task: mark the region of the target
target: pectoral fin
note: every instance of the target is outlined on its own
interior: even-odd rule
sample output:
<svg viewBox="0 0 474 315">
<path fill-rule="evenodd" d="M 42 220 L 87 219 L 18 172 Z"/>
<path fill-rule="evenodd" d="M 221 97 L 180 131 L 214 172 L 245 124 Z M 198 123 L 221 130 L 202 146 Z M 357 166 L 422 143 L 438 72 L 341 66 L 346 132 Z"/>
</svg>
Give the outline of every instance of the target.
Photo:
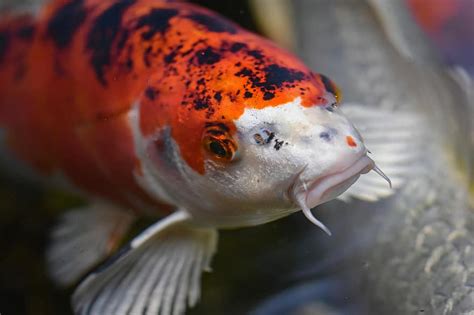
<svg viewBox="0 0 474 315">
<path fill-rule="evenodd" d="M 49 273 L 56 283 L 64 286 L 69 285 L 75 282 L 95 265 L 110 254 L 115 249 L 122 237 L 127 231 L 134 219 L 132 214 L 104 203 L 97 202 L 88 206 L 71 210 L 61 217 L 59 223 L 53 230 L 51 234 L 51 243 L 47 252 L 47 257 Z"/>
<path fill-rule="evenodd" d="M 217 244 L 217 233 L 215 229 L 193 227 L 190 223 L 190 216 L 184 211 L 179 211 L 153 225 L 132 240 L 130 244 L 101 268 L 87 277 L 79 286 L 73 296 L 73 306 L 76 314 L 99 314 L 103 315 L 138 314 L 183 314 L 187 305 L 191 307 L 198 301 L 200 294 L 200 282 L 201 272 L 208 268 Z"/>
<path fill-rule="evenodd" d="M 390 196 L 401 186 L 413 171 L 413 166 L 422 159 L 423 147 L 417 139 L 423 139 L 420 134 L 420 130 L 427 130 L 421 127 L 424 123 L 421 117 L 413 113 L 396 112 L 355 104 L 345 104 L 343 111 L 359 130 L 366 146 L 371 153 L 369 155 L 392 182 L 392 188 L 387 184 L 386 180 L 374 172 L 370 172 L 361 176 L 358 181 L 338 198 L 348 202 L 351 197 L 367 201 L 375 201 Z"/>
</svg>

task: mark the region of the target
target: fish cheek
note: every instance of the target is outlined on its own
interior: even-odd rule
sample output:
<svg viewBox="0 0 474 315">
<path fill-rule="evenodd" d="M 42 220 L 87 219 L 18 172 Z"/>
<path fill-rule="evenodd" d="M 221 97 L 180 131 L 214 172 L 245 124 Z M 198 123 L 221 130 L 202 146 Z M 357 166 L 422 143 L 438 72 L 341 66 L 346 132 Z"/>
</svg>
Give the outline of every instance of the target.
<svg viewBox="0 0 474 315">
<path fill-rule="evenodd" d="M 162 177 L 177 178 L 179 177 L 179 170 L 177 160 L 178 156 L 176 146 L 171 135 L 171 131 L 169 127 L 166 127 L 153 136 L 146 146 L 146 153 L 149 157 L 153 164 L 153 165 Z"/>
</svg>

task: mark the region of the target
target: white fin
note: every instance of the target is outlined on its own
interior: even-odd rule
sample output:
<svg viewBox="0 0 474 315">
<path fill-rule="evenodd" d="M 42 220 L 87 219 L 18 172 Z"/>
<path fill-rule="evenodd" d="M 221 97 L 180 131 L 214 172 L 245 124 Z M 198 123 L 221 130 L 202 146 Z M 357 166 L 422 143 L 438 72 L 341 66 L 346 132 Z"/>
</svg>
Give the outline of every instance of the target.
<svg viewBox="0 0 474 315">
<path fill-rule="evenodd" d="M 47 252 L 48 270 L 54 281 L 63 286 L 69 285 L 75 282 L 91 268 L 102 260 L 114 250 L 122 237 L 127 231 L 133 220 L 133 216 L 129 213 L 104 203 L 96 203 L 89 206 L 72 210 L 66 213 L 60 218 L 60 222 L 53 230 L 51 234 L 51 243 Z"/>
<path fill-rule="evenodd" d="M 97 271 L 91 274 L 82 282 L 73 295 L 73 307 L 76 314 L 90 315 L 151 314 L 155 315 L 184 314 L 186 306 L 193 307 L 200 297 L 200 282 L 201 272 L 208 269 L 217 244 L 217 231 L 214 229 L 194 227 L 190 225 L 190 217 L 188 213 L 181 210 L 154 224 L 139 235 L 127 246 L 104 266 Z"/>
<path fill-rule="evenodd" d="M 433 47 L 426 36 L 418 25 L 408 7 L 406 1 L 394 0 L 368 0 L 369 4 L 376 13 L 379 21 L 388 39 L 399 54 L 411 60 L 421 64 L 432 63 L 435 61 L 439 62 L 438 57 L 434 51 Z"/>
<path fill-rule="evenodd" d="M 414 141 L 418 136 L 417 131 L 422 123 L 422 119 L 415 114 L 411 113 L 401 113 L 388 110 L 383 110 L 356 104 L 343 104 L 342 110 L 360 132 L 367 148 L 370 151 L 369 156 L 374 160 L 376 164 L 390 179 L 392 183 L 392 189 L 386 180 L 373 171 L 363 175 L 346 191 L 337 198 L 345 201 L 349 201 L 351 197 L 367 201 L 376 201 L 382 198 L 392 195 L 404 182 L 411 172 L 413 163 L 420 160 L 422 147 L 420 148 L 418 141 Z"/>
</svg>

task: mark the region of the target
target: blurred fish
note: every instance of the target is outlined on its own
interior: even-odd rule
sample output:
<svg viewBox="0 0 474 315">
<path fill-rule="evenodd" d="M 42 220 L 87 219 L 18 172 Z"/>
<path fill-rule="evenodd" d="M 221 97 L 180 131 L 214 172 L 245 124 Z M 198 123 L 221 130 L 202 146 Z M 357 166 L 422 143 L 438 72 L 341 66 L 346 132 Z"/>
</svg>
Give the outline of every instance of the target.
<svg viewBox="0 0 474 315">
<path fill-rule="evenodd" d="M 360 202 L 344 205 L 339 202 L 331 202 L 321 208 L 338 239 L 319 241 L 326 256 L 317 263 L 312 261 L 301 267 L 295 277 L 301 281 L 322 273 L 341 275 L 347 283 L 359 283 L 359 293 L 352 296 L 365 306 L 368 314 L 472 314 L 474 309 L 474 235 L 472 193 L 473 123 L 472 83 L 463 69 L 447 69 L 413 20 L 403 1 L 320 0 L 316 1 L 294 0 L 295 24 L 302 57 L 311 67 L 328 74 L 340 84 L 347 102 L 362 104 L 366 107 L 391 112 L 404 112 L 411 116 L 422 116 L 425 122 L 421 124 L 406 121 L 405 140 L 411 143 L 410 151 L 418 157 L 414 160 L 405 160 L 406 151 L 397 151 L 395 142 L 390 138 L 391 120 L 380 117 L 379 123 L 386 126 L 388 133 L 385 143 L 370 149 L 379 163 L 396 157 L 410 176 L 393 197 L 376 203 Z M 370 176 L 365 176 L 347 192 L 361 184 L 370 186 L 374 181 Z M 366 123 L 359 126 L 361 133 L 369 131 L 373 123 Z M 365 200 L 374 202 L 377 198 L 369 194 Z M 398 179 L 386 168 L 395 185 Z M 302 240 L 307 245 L 310 239 Z"/>
<path fill-rule="evenodd" d="M 53 242 L 48 253 L 51 274 L 58 283 L 66 285 L 75 281 L 100 261 L 112 253 L 137 217 L 165 218 L 148 227 L 115 255 L 86 277 L 73 296 L 73 308 L 79 314 L 181 314 L 199 299 L 201 272 L 208 268 L 217 245 L 217 230 L 264 224 L 301 210 L 307 219 L 330 234 L 328 228 L 313 215 L 310 209 L 337 197 L 371 169 L 382 178 L 374 183 L 358 185 L 349 193 L 349 197 L 378 199 L 390 195 L 385 181 L 391 182 L 369 156 L 367 147 L 376 148 L 385 144 L 384 129 L 388 127 L 394 139 L 400 140 L 395 150 L 407 150 L 403 136 L 407 117 L 354 105 L 346 107 L 356 124 L 367 127 L 366 141 L 338 107 L 340 96 L 338 88 L 328 77 L 311 71 L 295 57 L 266 40 L 205 9 L 179 1 L 126 0 L 122 1 L 58 0 L 45 7 L 38 15 L 4 15 L 0 27 L 0 123 L 5 131 L 5 142 L 14 154 L 38 172 L 78 191 L 91 202 L 89 206 L 66 213 L 52 235 Z M 383 168 L 388 168 L 400 184 L 404 169 L 397 166 L 398 159 L 384 157 Z M 416 115 L 410 115 L 409 123 L 418 122 Z M 388 120 L 381 125 L 381 116 Z"/>
<path fill-rule="evenodd" d="M 421 0 L 407 0 L 410 9 L 417 21 L 442 54 L 444 61 L 451 65 L 458 65 L 464 67 L 474 77 L 474 2 L 470 0 L 433 0 L 428 2 Z"/>
</svg>

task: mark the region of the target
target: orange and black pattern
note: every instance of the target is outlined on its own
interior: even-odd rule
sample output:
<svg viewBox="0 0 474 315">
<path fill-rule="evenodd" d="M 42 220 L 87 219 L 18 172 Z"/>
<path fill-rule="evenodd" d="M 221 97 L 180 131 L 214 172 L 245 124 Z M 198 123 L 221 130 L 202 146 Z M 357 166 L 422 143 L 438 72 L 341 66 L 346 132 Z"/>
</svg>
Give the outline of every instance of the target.
<svg viewBox="0 0 474 315">
<path fill-rule="evenodd" d="M 133 173 L 140 168 L 140 162 L 135 155 L 132 133 L 127 113 L 139 103 L 141 132 L 144 137 L 150 136 L 168 126 L 183 158 L 196 172 L 204 174 L 205 151 L 201 142 L 207 126 L 221 124 L 230 133 L 235 133 L 234 121 L 240 117 L 246 108 L 261 108 L 280 105 L 301 97 L 303 106 L 315 106 L 327 102 L 324 98 L 327 92 L 334 92 L 334 88 L 327 78 L 313 73 L 296 58 L 272 43 L 205 9 L 179 1 L 135 0 L 53 0 L 37 17 L 4 17 L 0 26 L 0 123 L 7 131 L 10 144 L 20 156 L 42 171 L 51 173 L 58 169 L 85 191 L 128 204 L 124 196 L 153 203 L 135 182 Z"/>
</svg>

